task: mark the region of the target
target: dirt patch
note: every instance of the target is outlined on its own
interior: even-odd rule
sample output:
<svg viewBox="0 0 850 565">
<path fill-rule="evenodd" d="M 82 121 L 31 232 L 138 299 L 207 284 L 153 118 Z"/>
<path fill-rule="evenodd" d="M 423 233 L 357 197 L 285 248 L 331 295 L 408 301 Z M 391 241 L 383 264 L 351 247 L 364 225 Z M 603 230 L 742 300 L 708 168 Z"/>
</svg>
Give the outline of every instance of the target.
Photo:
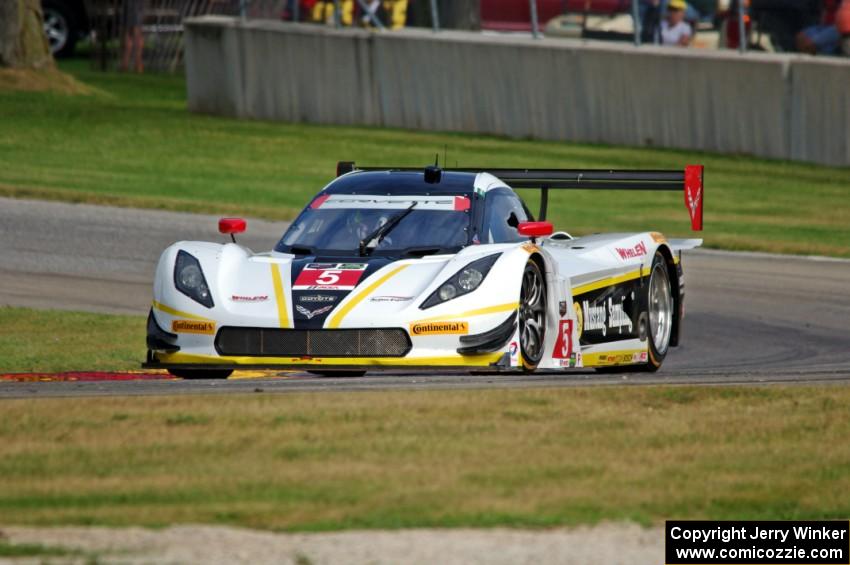
<svg viewBox="0 0 850 565">
<path fill-rule="evenodd" d="M 49 91 L 72 95 L 89 95 L 94 94 L 98 91 L 80 82 L 72 76 L 54 68 L 39 69 L 6 68 L 0 70 L 0 91 L 44 92 Z"/>
<path fill-rule="evenodd" d="M 374 531 L 356 531 L 332 533 L 286 534 L 217 526 L 175 526 L 160 530 L 136 528 L 72 527 L 35 528 L 31 527 L 2 527 L 6 544 L 38 544 L 47 547 L 59 547 L 96 557 L 99 563 L 223 563 L 361 564 L 403 563 L 412 564 L 527 564 L 556 563 L 563 565 L 597 563 L 630 565 L 663 563 L 663 532 L 661 528 L 646 529 L 632 524 L 603 524 L 598 526 L 550 530 L 477 529 Z"/>
</svg>

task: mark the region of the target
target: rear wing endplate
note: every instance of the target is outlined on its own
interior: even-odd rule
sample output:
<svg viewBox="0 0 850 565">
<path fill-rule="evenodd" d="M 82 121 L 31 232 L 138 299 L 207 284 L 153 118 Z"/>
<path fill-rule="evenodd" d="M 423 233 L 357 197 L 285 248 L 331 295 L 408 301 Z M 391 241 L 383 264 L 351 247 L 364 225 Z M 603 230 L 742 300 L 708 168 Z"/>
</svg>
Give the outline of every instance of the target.
<svg viewBox="0 0 850 565">
<path fill-rule="evenodd" d="M 450 168 L 442 170 L 447 171 L 490 173 L 514 188 L 535 188 L 541 190 L 541 198 L 539 220 L 545 220 L 548 206 L 548 194 L 550 189 L 597 190 L 639 190 L 662 191 L 683 191 L 684 201 L 690 217 L 692 230 L 700 232 L 703 228 L 704 181 L 704 167 L 700 165 L 687 165 L 684 170 L 641 170 L 561 169 L 514 169 L 478 167 Z M 375 167 L 355 167 L 354 162 L 338 162 L 336 174 L 340 175 L 354 170 L 373 171 L 399 170 L 404 171 L 421 171 L 421 168 Z"/>
</svg>

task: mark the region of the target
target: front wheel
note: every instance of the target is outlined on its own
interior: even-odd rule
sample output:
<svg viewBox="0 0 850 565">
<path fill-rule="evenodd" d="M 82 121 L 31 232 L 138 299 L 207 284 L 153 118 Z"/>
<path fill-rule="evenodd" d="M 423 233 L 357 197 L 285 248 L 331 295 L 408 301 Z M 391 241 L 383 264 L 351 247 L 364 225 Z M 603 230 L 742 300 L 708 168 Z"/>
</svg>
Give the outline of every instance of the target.
<svg viewBox="0 0 850 565">
<path fill-rule="evenodd" d="M 529 260 L 524 269 L 520 296 L 519 315 L 520 347 L 523 365 L 526 370 L 533 371 L 542 359 L 545 345 L 546 295 L 543 274 L 535 261 Z"/>
<path fill-rule="evenodd" d="M 216 370 L 198 369 L 170 369 L 167 371 L 172 375 L 176 377 L 189 380 L 206 379 L 225 379 L 232 374 L 233 370 L 223 369 Z"/>
</svg>

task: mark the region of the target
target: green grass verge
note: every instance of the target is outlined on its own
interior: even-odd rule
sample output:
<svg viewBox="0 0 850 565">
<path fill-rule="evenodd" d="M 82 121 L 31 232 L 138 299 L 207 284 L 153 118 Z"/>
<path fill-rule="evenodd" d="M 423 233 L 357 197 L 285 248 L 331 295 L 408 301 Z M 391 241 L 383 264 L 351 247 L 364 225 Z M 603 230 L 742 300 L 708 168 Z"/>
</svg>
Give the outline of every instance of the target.
<svg viewBox="0 0 850 565">
<path fill-rule="evenodd" d="M 80 557 L 86 555 L 82 552 L 76 551 L 61 547 L 53 546 L 47 546 L 39 544 L 16 544 L 0 541 L 0 557 L 12 558 L 35 557 Z"/>
<path fill-rule="evenodd" d="M 159 526 L 174 523 L 218 523 L 283 530 L 426 527 L 546 527 L 622 519 L 650 525 L 666 519 L 841 519 L 850 514 L 850 420 L 846 416 L 850 387 L 636 387 L 518 390 L 421 391 L 230 396 L 44 399 L 4 401 L 1 419 L 0 512 L 6 522 L 35 525 L 82 524 Z"/>
<path fill-rule="evenodd" d="M 122 316 L 75 312 L 45 311 L 22 308 L 0 307 L 0 372 L 41 372 L 83 370 L 117 370 L 138 369 L 145 355 L 145 318 L 137 316 Z"/>
<path fill-rule="evenodd" d="M 86 61 L 69 61 L 61 66 L 95 93 L 87 96 L 0 91 L 0 195 L 5 195 L 256 216 L 278 219 L 291 219 L 313 194 L 332 178 L 337 160 L 354 160 L 361 163 L 420 166 L 433 161 L 433 155 L 447 147 L 449 164 L 490 166 L 628 168 L 680 168 L 689 163 L 706 164 L 706 243 L 709 247 L 850 256 L 850 208 L 847 204 L 850 170 L 693 152 L 515 140 L 493 137 L 353 127 L 331 127 L 225 119 L 187 113 L 183 77 L 155 75 L 124 75 L 91 71 Z M 681 195 L 573 192 L 553 194 L 550 216 L 558 228 L 579 234 L 603 231 L 656 229 L 677 237 L 690 234 Z M 531 192 L 528 199 L 534 209 L 536 198 Z"/>
</svg>

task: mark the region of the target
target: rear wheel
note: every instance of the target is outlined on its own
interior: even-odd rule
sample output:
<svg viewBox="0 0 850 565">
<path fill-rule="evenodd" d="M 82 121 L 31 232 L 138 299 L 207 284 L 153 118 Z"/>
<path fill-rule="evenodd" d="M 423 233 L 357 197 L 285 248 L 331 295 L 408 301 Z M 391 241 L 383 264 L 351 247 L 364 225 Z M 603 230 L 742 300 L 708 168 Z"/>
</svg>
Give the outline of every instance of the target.
<svg viewBox="0 0 850 565">
<path fill-rule="evenodd" d="M 604 367 L 597 367 L 596 371 L 600 373 L 621 373 L 654 372 L 659 369 L 669 349 L 672 332 L 674 309 L 669 273 L 665 259 L 660 253 L 656 253 L 652 264 L 647 292 L 647 305 L 648 313 L 641 315 L 640 324 L 646 328 L 649 349 L 647 362 L 642 364 Z"/>
<path fill-rule="evenodd" d="M 361 377 L 365 375 L 367 371 L 345 370 L 307 370 L 308 373 L 319 376 L 329 378 L 342 378 Z"/>
<path fill-rule="evenodd" d="M 218 370 L 198 369 L 168 369 L 168 372 L 172 375 L 176 377 L 189 380 L 204 379 L 225 379 L 232 374 L 233 370 L 223 369 Z"/>
<path fill-rule="evenodd" d="M 526 265 L 523 274 L 520 298 L 519 314 L 521 355 L 524 368 L 530 371 L 535 369 L 543 357 L 545 333 L 545 315 L 546 309 L 545 288 L 543 274 L 535 261 L 529 260 Z"/>
<path fill-rule="evenodd" d="M 649 352 L 647 364 L 642 366 L 643 370 L 655 372 L 659 369 L 669 349 L 674 318 L 674 305 L 668 268 L 664 258 L 658 251 L 653 259 L 648 290 L 648 330 Z"/>
</svg>

